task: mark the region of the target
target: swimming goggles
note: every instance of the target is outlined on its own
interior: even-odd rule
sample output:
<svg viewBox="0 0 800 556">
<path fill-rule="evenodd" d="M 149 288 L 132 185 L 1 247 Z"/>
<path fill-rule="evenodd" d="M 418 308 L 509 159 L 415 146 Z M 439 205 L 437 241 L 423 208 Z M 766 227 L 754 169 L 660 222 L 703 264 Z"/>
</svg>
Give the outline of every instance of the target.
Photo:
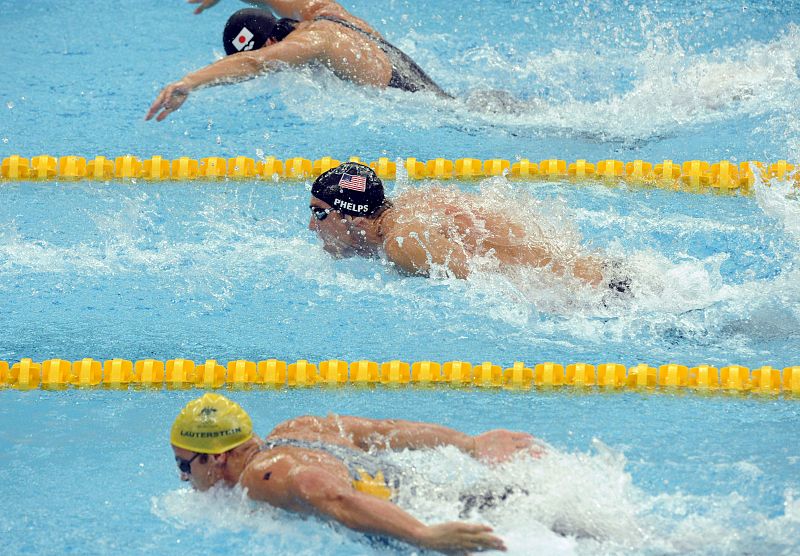
<svg viewBox="0 0 800 556">
<path fill-rule="evenodd" d="M 319 221 L 321 221 L 325 219 L 329 216 L 330 212 L 335 209 L 329 208 L 325 208 L 313 206 L 310 206 L 310 209 L 314 217 Z"/>
<path fill-rule="evenodd" d="M 191 474 L 191 464 L 197 457 L 201 455 L 201 453 L 196 453 L 192 458 L 187 460 L 176 456 L 176 462 L 180 471 L 185 474 Z"/>
</svg>

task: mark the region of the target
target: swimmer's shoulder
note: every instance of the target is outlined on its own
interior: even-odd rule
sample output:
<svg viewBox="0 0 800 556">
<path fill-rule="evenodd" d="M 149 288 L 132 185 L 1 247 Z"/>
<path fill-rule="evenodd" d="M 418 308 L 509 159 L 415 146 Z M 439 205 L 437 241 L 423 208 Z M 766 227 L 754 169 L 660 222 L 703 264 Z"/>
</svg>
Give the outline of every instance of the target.
<svg viewBox="0 0 800 556">
<path fill-rule="evenodd" d="M 400 194 L 392 201 L 397 212 L 397 219 L 402 222 L 408 222 L 414 220 L 420 220 L 430 225 L 444 217 L 473 210 L 474 200 L 472 195 L 445 187 L 433 186 L 434 187 L 409 189 Z"/>
<path fill-rule="evenodd" d="M 293 471 L 300 466 L 299 460 L 288 450 L 267 451 L 258 453 L 244 470 L 239 481 L 242 487 L 246 489 L 249 498 L 268 503 L 274 506 L 289 509 L 294 509 L 294 495 L 290 478 Z"/>
<path fill-rule="evenodd" d="M 373 28 L 369 23 L 353 15 L 338 3 L 327 0 L 312 0 L 305 5 L 300 11 L 301 21 L 311 23 L 316 27 L 318 24 L 321 28 L 341 30 L 342 26 L 334 22 L 318 19 L 327 17 L 343 20 L 361 29 L 379 37 L 381 37 L 380 33 Z"/>
</svg>

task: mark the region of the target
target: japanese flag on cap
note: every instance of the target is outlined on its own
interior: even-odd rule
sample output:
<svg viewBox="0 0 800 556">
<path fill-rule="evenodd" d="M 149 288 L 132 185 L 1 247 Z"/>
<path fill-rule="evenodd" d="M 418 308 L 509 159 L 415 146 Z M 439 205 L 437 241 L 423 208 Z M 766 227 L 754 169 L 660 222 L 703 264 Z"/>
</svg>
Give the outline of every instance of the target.
<svg viewBox="0 0 800 556">
<path fill-rule="evenodd" d="M 232 41 L 234 48 L 238 51 L 247 50 L 251 50 L 253 47 L 253 42 L 252 40 L 254 36 L 252 32 L 245 27 L 242 27 L 242 29 L 236 37 Z"/>
</svg>

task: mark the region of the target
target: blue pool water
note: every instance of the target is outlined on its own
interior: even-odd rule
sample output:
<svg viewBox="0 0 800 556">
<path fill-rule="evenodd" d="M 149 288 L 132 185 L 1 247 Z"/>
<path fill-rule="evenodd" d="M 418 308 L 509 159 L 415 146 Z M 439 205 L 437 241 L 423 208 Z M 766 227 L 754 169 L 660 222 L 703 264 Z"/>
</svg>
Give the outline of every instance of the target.
<svg viewBox="0 0 800 556">
<path fill-rule="evenodd" d="M 607 252 L 632 266 L 637 296 L 631 304 L 604 307 L 591 291 L 537 272 L 479 273 L 466 281 L 402 277 L 378 260 L 331 260 L 307 229 L 308 183 L 219 182 L 191 183 L 0 183 L 0 359 L 156 358 L 405 360 L 526 361 L 773 365 L 798 365 L 800 202 L 788 183 L 759 184 L 753 198 L 697 195 L 619 185 L 511 182 L 497 178 L 454 185 L 481 193 L 502 210 L 521 213 L 550 230 L 554 246 Z M 535 2 L 357 2 L 345 4 L 414 57 L 457 101 L 353 87 L 319 71 L 284 72 L 240 85 L 199 91 L 163 124 L 142 121 L 160 87 L 220 55 L 219 30 L 238 3 L 227 1 L 196 18 L 183 2 L 84 2 L 78 5 L 0 0 L 0 159 L 12 154 L 179 156 L 430 157 L 525 158 L 765 160 L 800 159 L 800 6 L 796 3 L 581 2 L 556 6 Z M 473 519 L 492 523 L 517 554 L 794 554 L 800 550 L 800 431 L 796 402 L 773 398 L 558 392 L 377 391 L 323 390 L 236 393 L 262 433 L 290 415 L 333 412 L 436 421 L 472 433 L 501 426 L 529 431 L 551 444 L 551 457 L 498 470 L 484 469 L 445 449 L 429 456 L 398 454 L 419 471 L 426 496 L 401 503 L 430 523 L 458 517 L 444 484 L 517 479 L 530 487 L 532 497 Z M 240 493 L 193 494 L 178 484 L 165 433 L 173 416 L 196 392 L 0 392 L 0 531 L 11 554 L 188 552 L 377 554 L 409 551 L 408 547 L 370 543 L 340 528 L 241 503 Z M 389 190 L 432 185 L 400 179 Z"/>
</svg>

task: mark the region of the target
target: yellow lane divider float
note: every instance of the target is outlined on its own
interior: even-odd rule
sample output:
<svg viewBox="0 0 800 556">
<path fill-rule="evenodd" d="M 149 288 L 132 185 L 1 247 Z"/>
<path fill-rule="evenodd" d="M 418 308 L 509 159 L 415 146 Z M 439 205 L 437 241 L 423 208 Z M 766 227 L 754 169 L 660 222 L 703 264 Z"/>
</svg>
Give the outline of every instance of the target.
<svg viewBox="0 0 800 556">
<path fill-rule="evenodd" d="M 592 364 L 576 363 L 565 366 L 547 361 L 528 368 L 524 362 L 516 362 L 508 369 L 487 361 L 476 365 L 462 361 L 439 362 L 425 361 L 410 363 L 396 360 L 387 362 L 326 360 L 316 365 L 304 360 L 291 363 L 274 359 L 258 361 L 234 360 L 224 366 L 212 359 L 200 364 L 182 358 L 163 361 L 150 359 L 135 361 L 113 359 L 102 362 L 87 357 L 79 361 L 52 359 L 41 362 L 24 359 L 10 366 L 7 362 L 0 361 L 0 387 L 21 390 L 83 388 L 126 389 L 130 387 L 180 389 L 194 388 L 211 389 L 220 388 L 241 389 L 355 385 L 420 386 L 439 386 L 516 389 L 525 390 L 535 387 L 595 387 L 601 389 L 640 389 L 661 390 L 684 389 L 723 392 L 747 392 L 800 397 L 800 366 L 787 367 L 781 371 L 766 365 L 754 370 L 733 364 L 720 369 L 706 364 L 690 368 L 677 364 L 666 364 L 657 368 L 644 364 L 628 367 L 616 363 Z"/>
<path fill-rule="evenodd" d="M 582 160 L 573 162 L 557 159 L 547 159 L 536 162 L 524 159 L 513 162 L 502 159 L 481 160 L 470 158 L 451 160 L 440 158 L 424 161 L 412 157 L 399 161 L 410 179 L 474 179 L 502 175 L 512 178 L 532 180 L 598 180 L 685 190 L 749 194 L 755 180 L 754 172 L 760 173 L 763 179 L 791 179 L 800 185 L 800 175 L 795 165 L 783 160 L 770 164 L 754 161 L 736 163 L 729 161 L 714 163 L 696 160 L 679 163 L 667 160 L 654 164 L 640 160 L 630 162 L 603 160 L 595 163 Z M 139 179 L 152 180 L 264 179 L 271 180 L 312 178 L 341 163 L 330 156 L 319 159 L 291 158 L 285 160 L 269 157 L 259 160 L 241 156 L 232 158 L 209 157 L 198 160 L 185 157 L 171 160 L 156 156 L 144 161 L 129 155 L 111 159 L 101 156 L 88 160 L 84 157 L 39 155 L 29 159 L 14 155 L 1 160 L 0 177 L 7 180 L 83 180 Z M 382 179 L 396 179 L 398 163 L 386 157 L 368 163 Z M 358 157 L 351 157 L 349 161 L 362 162 Z"/>
</svg>

